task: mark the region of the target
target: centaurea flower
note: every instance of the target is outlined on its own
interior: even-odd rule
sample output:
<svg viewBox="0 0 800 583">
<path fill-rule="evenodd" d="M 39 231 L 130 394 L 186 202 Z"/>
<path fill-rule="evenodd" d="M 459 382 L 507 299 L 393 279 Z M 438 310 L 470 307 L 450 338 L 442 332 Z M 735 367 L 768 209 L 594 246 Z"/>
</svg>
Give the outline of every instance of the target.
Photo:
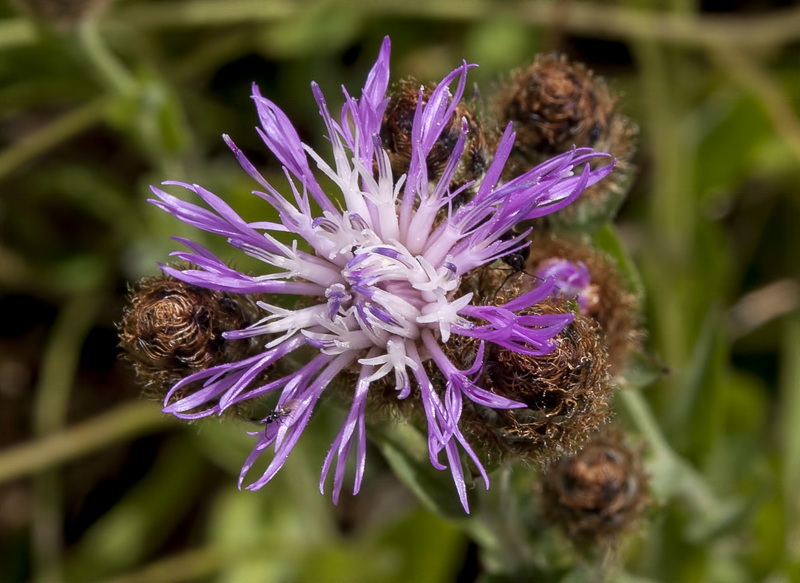
<svg viewBox="0 0 800 583">
<path fill-rule="evenodd" d="M 247 488 L 260 489 L 278 472 L 299 439 L 325 389 L 340 373 L 357 375 L 351 408 L 325 459 L 320 482 L 320 491 L 333 467 L 333 502 L 337 502 L 351 450 L 356 449 L 354 493 L 358 492 L 364 473 L 366 449 L 366 402 L 372 384 L 385 378 L 394 381 L 398 399 L 419 398 L 426 416 L 430 463 L 437 469 L 450 469 L 462 505 L 469 510 L 460 449 L 470 457 L 489 488 L 488 474 L 458 426 L 464 399 L 495 409 L 518 408 L 523 404 L 487 391 L 475 384 L 487 342 L 532 356 L 547 354 L 554 346 L 553 338 L 572 320 L 572 314 L 532 315 L 525 311 L 552 293 L 552 281 L 499 306 L 473 305 L 471 292 L 459 296 L 459 282 L 464 274 L 525 246 L 527 232 L 508 237 L 515 223 L 539 217 L 564 207 L 611 171 L 612 164 L 592 170 L 587 163 L 601 154 L 587 148 L 573 149 L 502 185 L 499 181 L 515 137 L 509 126 L 502 135 L 492 162 L 478 187 L 471 184 L 451 191 L 450 184 L 462 154 L 468 129 L 466 123 L 438 180 L 429 180 L 426 160 L 464 92 L 469 65 L 465 63 L 446 76 L 415 110 L 411 135 L 412 152 L 407 174 L 394 177 L 379 135 L 387 101 L 390 44 L 387 37 L 358 100 L 347 93 L 338 121 L 332 117 L 319 86 L 311 84 L 332 148 L 332 164 L 302 142 L 286 115 L 254 87 L 253 96 L 261 123 L 259 134 L 284 167 L 291 194 L 287 197 L 266 180 L 226 135 L 225 140 L 242 166 L 264 189 L 253 192 L 277 210 L 281 222 L 246 222 L 219 197 L 198 185 L 171 182 L 196 194 L 210 209 L 189 203 L 154 187 L 154 204 L 188 224 L 226 237 L 230 245 L 272 266 L 265 275 L 244 275 L 195 242 L 178 238 L 189 250 L 172 254 L 197 269 L 161 268 L 176 278 L 201 287 L 244 294 L 283 294 L 304 297 L 303 307 L 287 308 L 260 302 L 265 318 L 248 328 L 225 334 L 228 339 L 261 336 L 266 340 L 262 354 L 197 372 L 178 382 L 166 398 L 164 411 L 189 420 L 219 413 L 243 401 L 278 392 L 277 410 L 285 411 L 279 423 L 268 423 L 241 471 L 239 486 L 258 457 L 270 446 L 275 452 L 264 473 Z M 474 337 L 481 345 L 474 363 L 468 370 L 457 369 L 441 348 L 454 335 Z M 298 370 L 260 385 L 263 372 L 303 346 L 316 352 Z M 430 359 L 441 372 L 447 385 L 435 387 L 423 364 Z M 455 209 L 451 201 L 467 187 L 475 187 L 472 199 Z M 316 179 L 312 164 L 335 186 L 327 193 Z M 297 235 L 293 244 L 280 242 L 276 233 Z M 312 213 L 312 201 L 322 212 Z"/>
</svg>

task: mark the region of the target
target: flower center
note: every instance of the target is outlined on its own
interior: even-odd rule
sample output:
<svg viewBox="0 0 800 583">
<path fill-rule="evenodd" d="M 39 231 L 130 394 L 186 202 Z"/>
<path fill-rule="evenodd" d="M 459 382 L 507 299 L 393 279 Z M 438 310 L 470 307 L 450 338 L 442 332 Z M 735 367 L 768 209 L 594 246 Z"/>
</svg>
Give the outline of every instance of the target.
<svg viewBox="0 0 800 583">
<path fill-rule="evenodd" d="M 438 329 L 443 342 L 450 336 L 450 324 L 467 324 L 457 313 L 471 298 L 462 298 L 451 302 L 461 280 L 451 258 L 439 259 L 437 268 L 424 254 L 413 254 L 403 243 L 390 236 L 382 237 L 357 213 L 345 212 L 341 218 L 329 214 L 314 221 L 318 243 L 315 247 L 319 258 L 328 261 L 332 271 L 339 272 L 325 289 L 326 303 L 319 306 L 312 321 L 308 321 L 303 333 L 310 342 L 328 354 L 338 354 L 344 351 L 376 348 L 385 355 L 395 354 L 391 361 L 399 368 L 403 365 L 405 352 L 401 347 L 405 342 L 418 343 L 425 328 Z M 314 324 L 325 329 L 321 332 Z M 388 232 L 397 232 L 389 227 Z"/>
<path fill-rule="evenodd" d="M 421 265 L 418 259 L 393 246 L 376 245 L 356 249 L 353 257 L 344 267 L 342 274 L 348 286 L 334 292 L 350 296 L 349 304 L 342 302 L 340 306 L 349 310 L 361 330 L 373 339 L 374 344 L 385 347 L 390 335 L 397 335 L 410 339 L 416 339 L 420 336 L 417 320 L 423 307 L 432 300 L 422 297 L 428 293 L 415 289 L 415 284 L 430 282 L 430 278 Z"/>
</svg>

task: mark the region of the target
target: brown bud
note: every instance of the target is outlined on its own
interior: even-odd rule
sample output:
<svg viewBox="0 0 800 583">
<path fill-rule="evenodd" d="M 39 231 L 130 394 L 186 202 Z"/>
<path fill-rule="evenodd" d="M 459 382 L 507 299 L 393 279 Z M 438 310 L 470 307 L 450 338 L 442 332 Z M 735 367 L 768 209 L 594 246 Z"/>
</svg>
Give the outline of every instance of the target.
<svg viewBox="0 0 800 583">
<path fill-rule="evenodd" d="M 576 313 L 575 320 L 555 338 L 556 346 L 551 354 L 533 357 L 492 345 L 487 348 L 486 361 L 479 384 L 487 390 L 526 404 L 526 408 L 496 410 L 470 403 L 466 405 L 462 419 L 462 427 L 472 443 L 493 459 L 520 458 L 530 461 L 542 461 L 574 451 L 609 418 L 610 412 L 608 401 L 612 391 L 606 352 L 600 340 L 596 323 L 589 318 Z M 487 268 L 469 278 L 470 289 L 485 290 L 481 297 L 488 303 L 505 303 L 535 285 L 534 278 L 522 273 L 507 278 L 507 270 Z M 476 343 L 459 337 L 444 345 L 448 354 L 455 362 L 470 363 L 477 349 Z M 573 306 L 563 301 L 551 299 L 529 308 L 525 314 L 560 314 L 572 312 Z"/>
<path fill-rule="evenodd" d="M 468 130 L 464 151 L 450 188 L 454 190 L 470 181 L 480 180 L 489 164 L 489 155 L 482 125 L 475 113 L 463 100 L 456 107 L 451 119 L 438 138 L 427 159 L 427 169 L 430 182 L 440 177 L 450 158 L 461 133 L 463 120 L 467 125 Z M 396 84 L 384 115 L 381 131 L 382 143 L 388 154 L 394 175 L 398 176 L 407 172 L 411 161 L 411 130 L 420 95 L 420 85 L 412 79 L 406 79 Z M 424 105 L 435 87 L 423 87 L 422 95 Z"/>
<path fill-rule="evenodd" d="M 609 153 L 617 159 L 617 164 L 611 176 L 586 190 L 576 204 L 571 205 L 559 213 L 555 220 L 564 220 L 580 212 L 578 207 L 589 205 L 593 208 L 584 211 L 609 216 L 615 212 L 624 195 L 625 186 L 621 181 L 627 181 L 632 169 L 630 162 L 634 152 L 634 137 L 638 131 L 635 125 L 617 111 L 618 97 L 611 92 L 604 80 L 582 65 L 569 62 L 566 57 L 554 55 L 538 55 L 532 65 L 514 72 L 509 82 L 500 88 L 495 99 L 496 117 L 501 128 L 511 122 L 517 135 L 505 174 L 506 180 L 516 177 L 553 156 L 577 147 L 590 147 Z"/>
<path fill-rule="evenodd" d="M 561 238 L 546 234 L 533 235 L 529 258 L 525 268 L 529 273 L 534 273 L 547 262 L 556 259 L 563 259 L 574 263 L 583 262 L 589 271 L 591 281 L 588 305 L 585 314 L 595 320 L 599 326 L 602 339 L 607 349 L 612 374 L 619 377 L 623 374 L 630 358 L 631 351 L 641 346 L 644 334 L 639 322 L 638 299 L 625 285 L 613 259 L 602 252 L 576 239 Z"/>
<path fill-rule="evenodd" d="M 542 485 L 542 509 L 546 520 L 559 527 L 568 538 L 579 545 L 603 543 L 613 543 L 618 535 L 628 529 L 640 519 L 649 501 L 646 477 L 642 468 L 640 451 L 632 449 L 625 444 L 619 432 L 607 431 L 597 436 L 578 453 L 554 462 L 546 468 Z"/>
<path fill-rule="evenodd" d="M 191 285 L 167 276 L 155 276 L 142 279 L 133 287 L 119 327 L 120 345 L 142 383 L 145 393 L 156 398 L 162 398 L 172 385 L 188 375 L 222 363 L 239 361 L 259 350 L 259 345 L 248 339 L 226 341 L 223 332 L 241 329 L 258 320 L 258 309 L 252 300 L 242 295 L 206 289 Z"/>
</svg>

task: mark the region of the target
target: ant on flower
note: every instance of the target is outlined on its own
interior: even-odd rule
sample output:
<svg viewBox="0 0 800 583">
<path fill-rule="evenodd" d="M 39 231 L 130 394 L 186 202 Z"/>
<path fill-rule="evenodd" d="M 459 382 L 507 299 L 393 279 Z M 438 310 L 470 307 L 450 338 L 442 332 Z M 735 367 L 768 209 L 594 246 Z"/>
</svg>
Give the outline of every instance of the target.
<svg viewBox="0 0 800 583">
<path fill-rule="evenodd" d="M 296 399 L 290 399 L 283 405 L 275 409 L 263 419 L 265 427 L 264 431 L 265 435 L 269 427 L 272 423 L 278 422 L 282 419 L 288 416 L 300 406 L 300 401 Z"/>
</svg>

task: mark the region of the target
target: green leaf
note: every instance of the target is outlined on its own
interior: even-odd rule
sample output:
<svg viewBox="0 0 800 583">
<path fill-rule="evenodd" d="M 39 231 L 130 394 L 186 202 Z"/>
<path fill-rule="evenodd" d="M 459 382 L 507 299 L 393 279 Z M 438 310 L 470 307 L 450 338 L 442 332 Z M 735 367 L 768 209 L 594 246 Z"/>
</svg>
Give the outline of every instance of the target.
<svg viewBox="0 0 800 583">
<path fill-rule="evenodd" d="M 377 541 L 380 547 L 391 549 L 401 549 L 405 559 L 400 562 L 398 571 L 392 579 L 398 583 L 413 581 L 417 583 L 436 583 L 455 580 L 462 562 L 467 540 L 460 530 L 448 522 L 427 512 L 417 510 L 389 528 L 385 534 Z"/>
<path fill-rule="evenodd" d="M 392 424 L 379 428 L 374 426 L 370 430 L 370 434 L 379 447 L 385 458 L 398 477 L 428 508 L 442 516 L 463 519 L 466 515 L 461 505 L 454 485 L 449 470 L 439 471 L 431 466 L 428 455 L 427 442 L 424 436 L 410 425 Z"/>
<path fill-rule="evenodd" d="M 638 270 L 629 254 L 627 252 L 615 228 L 612 224 L 607 222 L 595 231 L 592 235 L 592 241 L 597 247 L 610 255 L 615 261 L 625 284 L 642 302 L 645 296 L 645 288 Z"/>
<path fill-rule="evenodd" d="M 712 308 L 708 312 L 692 352 L 692 359 L 684 382 L 675 396 L 668 425 L 674 446 L 680 451 L 690 454 L 695 459 L 710 449 L 716 436 L 719 432 L 721 411 L 720 400 L 721 375 L 728 352 L 722 310 Z"/>
<path fill-rule="evenodd" d="M 154 466 L 142 481 L 128 492 L 126 496 L 93 525 L 79 542 L 68 562 L 66 581 L 93 581 L 105 576 L 128 569 L 140 564 L 172 533 L 174 527 L 184 519 L 193 502 L 202 492 L 195 487 L 204 467 L 201 460 L 182 439 L 175 439 L 168 444 Z"/>
<path fill-rule="evenodd" d="M 165 162 L 164 157 L 171 158 L 186 151 L 192 142 L 190 128 L 186 121 L 182 105 L 173 88 L 156 78 L 150 77 L 142 80 L 136 92 L 119 96 L 109 110 L 109 122 L 124 133 L 128 134 L 151 160 L 161 164 Z"/>
</svg>

